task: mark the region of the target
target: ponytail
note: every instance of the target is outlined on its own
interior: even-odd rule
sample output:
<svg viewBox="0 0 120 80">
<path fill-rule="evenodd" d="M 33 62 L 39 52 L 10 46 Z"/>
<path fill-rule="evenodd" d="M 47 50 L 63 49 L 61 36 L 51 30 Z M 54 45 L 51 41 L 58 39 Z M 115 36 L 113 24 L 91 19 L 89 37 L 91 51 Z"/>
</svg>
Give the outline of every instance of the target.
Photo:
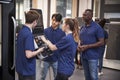
<svg viewBox="0 0 120 80">
<path fill-rule="evenodd" d="M 79 43 L 77 42 L 81 41 L 79 39 L 79 25 L 77 19 L 67 18 L 65 20 L 65 24 L 68 24 L 70 28 L 70 29 L 72 32 L 72 34 L 74 38 L 75 42 Z"/>
<path fill-rule="evenodd" d="M 79 43 L 77 42 L 81 41 L 79 39 L 79 25 L 77 19 L 73 19 L 74 24 L 73 35 L 75 42 Z"/>
</svg>

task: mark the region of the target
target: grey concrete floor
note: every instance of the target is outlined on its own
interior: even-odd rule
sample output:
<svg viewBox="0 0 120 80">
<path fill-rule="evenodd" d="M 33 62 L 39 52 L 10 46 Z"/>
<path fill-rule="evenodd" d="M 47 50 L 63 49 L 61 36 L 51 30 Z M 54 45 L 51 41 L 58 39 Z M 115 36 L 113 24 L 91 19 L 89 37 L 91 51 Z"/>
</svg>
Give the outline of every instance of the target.
<svg viewBox="0 0 120 80">
<path fill-rule="evenodd" d="M 105 73 L 101 76 L 99 76 L 99 80 L 120 80 L 120 70 L 116 70 L 115 68 L 115 70 L 110 68 L 103 68 L 103 73 Z M 78 69 L 76 68 L 73 74 L 70 78 L 69 80 L 85 80 L 84 75 L 84 71 L 80 69 Z M 40 80 L 40 62 L 41 61 L 37 60 L 37 66 L 36 66 L 37 68 L 36 71 L 37 69 L 36 73 L 37 71 L 36 80 Z M 46 80 L 54 80 L 53 77 L 53 72 L 51 68 L 50 69 L 48 72 Z"/>
<path fill-rule="evenodd" d="M 83 70 L 77 69 L 75 69 L 73 76 L 70 77 L 70 80 L 84 80 L 84 75 Z M 36 67 L 36 72 L 37 72 L 36 76 L 36 80 L 40 80 L 40 71 L 41 69 L 40 68 L 41 64 L 40 66 L 41 61 L 39 60 L 35 61 L 37 62 Z M 47 74 L 46 80 L 54 80 L 53 75 L 53 73 L 52 68 L 50 68 Z"/>
<path fill-rule="evenodd" d="M 120 80 L 120 70 L 116 70 L 107 68 L 103 68 L 103 73 L 105 73 L 101 76 L 99 76 L 99 80 Z M 84 71 L 80 69 L 75 69 L 74 73 L 73 74 L 70 78 L 69 80 L 85 80 L 84 75 Z M 40 74 L 41 68 L 40 70 L 41 64 L 40 66 L 41 61 L 40 60 L 36 60 L 36 64 L 37 62 L 36 67 L 36 80 L 40 80 Z M 50 71 L 49 69 L 46 79 L 47 80 L 54 80 L 53 77 L 53 72 L 51 68 L 50 67 Z M 16 73 L 15 78 L 15 80 L 18 80 L 17 75 Z"/>
</svg>

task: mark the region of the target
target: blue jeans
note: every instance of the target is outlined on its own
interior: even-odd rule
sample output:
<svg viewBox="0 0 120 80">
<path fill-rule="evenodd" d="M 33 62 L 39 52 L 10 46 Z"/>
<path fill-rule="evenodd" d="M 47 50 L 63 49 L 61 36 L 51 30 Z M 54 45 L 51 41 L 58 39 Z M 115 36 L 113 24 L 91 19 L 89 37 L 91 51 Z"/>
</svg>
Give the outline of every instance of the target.
<svg viewBox="0 0 120 80">
<path fill-rule="evenodd" d="M 105 48 L 102 48 L 101 51 L 99 59 L 99 72 L 103 71 L 102 70 L 103 64 L 103 59 Z"/>
<path fill-rule="evenodd" d="M 41 79 L 39 80 L 45 80 L 46 78 L 46 77 L 48 70 L 50 67 L 51 66 L 53 70 L 54 76 L 54 80 L 57 74 L 57 70 L 58 62 L 56 61 L 57 62 L 52 62 L 42 61 L 41 66 Z"/>
<path fill-rule="evenodd" d="M 82 63 L 84 71 L 85 79 L 86 80 L 98 80 L 98 69 L 97 64 L 98 66 L 98 60 L 92 60 L 82 59 Z"/>
<path fill-rule="evenodd" d="M 102 70 L 103 64 L 103 57 L 100 57 L 99 60 L 99 72 L 103 71 Z"/>
</svg>

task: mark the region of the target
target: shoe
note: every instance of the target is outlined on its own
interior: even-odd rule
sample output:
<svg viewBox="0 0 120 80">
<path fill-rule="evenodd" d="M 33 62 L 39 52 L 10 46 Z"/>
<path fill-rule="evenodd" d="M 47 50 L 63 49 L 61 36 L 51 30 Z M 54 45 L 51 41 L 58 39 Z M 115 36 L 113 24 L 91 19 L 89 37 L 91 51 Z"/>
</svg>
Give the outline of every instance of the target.
<svg viewBox="0 0 120 80">
<path fill-rule="evenodd" d="M 75 68 L 82 70 L 84 68 L 80 65 L 76 65 L 78 66 Z"/>
<path fill-rule="evenodd" d="M 98 74 L 99 76 L 103 75 L 103 72 L 99 72 Z"/>
<path fill-rule="evenodd" d="M 84 68 L 80 65 L 79 68 L 81 70 Z"/>
<path fill-rule="evenodd" d="M 78 64 L 76 68 L 79 69 L 79 65 Z"/>
</svg>

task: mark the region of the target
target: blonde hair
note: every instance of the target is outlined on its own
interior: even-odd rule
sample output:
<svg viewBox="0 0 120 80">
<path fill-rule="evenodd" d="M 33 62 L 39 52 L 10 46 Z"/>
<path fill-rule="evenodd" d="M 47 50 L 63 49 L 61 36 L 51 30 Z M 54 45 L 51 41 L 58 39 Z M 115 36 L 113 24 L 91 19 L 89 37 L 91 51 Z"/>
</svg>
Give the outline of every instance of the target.
<svg viewBox="0 0 120 80">
<path fill-rule="evenodd" d="M 66 18 L 65 20 L 65 24 L 69 25 L 70 29 L 72 32 L 72 34 L 74 38 L 75 42 L 79 43 L 80 39 L 79 41 L 79 24 L 77 19 L 70 18 Z"/>
</svg>

